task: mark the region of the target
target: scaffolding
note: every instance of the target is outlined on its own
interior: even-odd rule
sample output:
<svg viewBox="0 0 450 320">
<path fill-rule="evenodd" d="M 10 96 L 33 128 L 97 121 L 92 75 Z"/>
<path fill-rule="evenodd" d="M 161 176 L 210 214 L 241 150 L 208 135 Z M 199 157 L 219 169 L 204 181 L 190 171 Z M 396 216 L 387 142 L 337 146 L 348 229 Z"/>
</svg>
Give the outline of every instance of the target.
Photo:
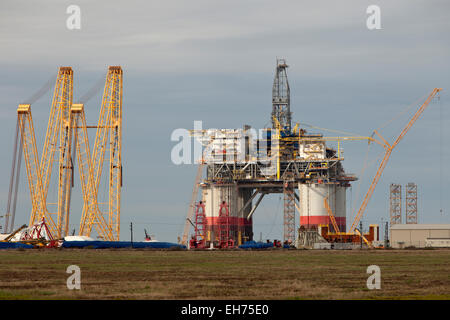
<svg viewBox="0 0 450 320">
<path fill-rule="evenodd" d="M 417 224 L 418 220 L 417 193 L 417 184 L 413 183 L 408 183 L 406 186 L 406 223 L 409 224 Z"/>
<path fill-rule="evenodd" d="M 284 199 L 284 230 L 283 241 L 294 244 L 295 238 L 295 201 L 294 180 L 293 175 L 289 175 L 285 177 L 283 189 Z"/>
<path fill-rule="evenodd" d="M 197 248 L 205 248 L 206 241 L 205 226 L 206 219 L 205 212 L 205 206 L 201 200 L 196 206 L 195 227 L 195 243 Z"/>
<path fill-rule="evenodd" d="M 393 184 L 393 182 L 390 186 L 390 222 L 391 226 L 395 224 L 401 224 L 402 209 L 401 208 L 402 198 L 401 185 L 399 184 Z"/>
<path fill-rule="evenodd" d="M 229 208 L 227 202 L 223 201 L 220 206 L 219 211 L 218 223 L 219 231 L 219 247 L 222 248 L 230 248 L 234 247 L 234 242 L 231 236 L 230 231 L 230 223 Z"/>
</svg>

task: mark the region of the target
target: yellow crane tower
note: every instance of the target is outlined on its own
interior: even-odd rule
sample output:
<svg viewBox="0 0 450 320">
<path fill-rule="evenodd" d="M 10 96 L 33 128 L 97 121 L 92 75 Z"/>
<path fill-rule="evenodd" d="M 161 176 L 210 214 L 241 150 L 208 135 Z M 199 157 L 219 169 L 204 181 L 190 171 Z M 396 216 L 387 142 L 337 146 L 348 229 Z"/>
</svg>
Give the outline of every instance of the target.
<svg viewBox="0 0 450 320">
<path fill-rule="evenodd" d="M 383 141 L 378 143 L 382 144 L 385 149 L 385 154 L 374 177 L 368 190 L 359 209 L 351 226 L 349 233 L 353 233 L 363 215 L 369 201 L 381 176 L 383 171 L 387 164 L 391 154 L 393 150 L 403 138 L 412 126 L 427 107 L 431 101 L 443 88 L 434 88 L 425 101 L 412 117 L 403 129 L 395 141 L 390 145 L 375 129 L 374 133 Z"/>
<path fill-rule="evenodd" d="M 21 145 L 25 162 L 32 206 L 30 225 L 34 225 L 44 219 L 47 223 L 50 231 L 55 238 L 64 238 L 68 232 L 70 210 L 71 190 L 73 183 L 73 168 L 75 153 L 78 160 L 83 198 L 83 210 L 80 225 L 80 235 L 90 235 L 93 226 L 101 239 L 113 241 L 119 240 L 120 226 L 120 209 L 122 178 L 122 162 L 121 157 L 122 135 L 122 70 L 120 66 L 111 66 L 108 70 L 97 129 L 96 137 L 92 157 L 90 152 L 85 113 L 83 104 L 72 104 L 73 96 L 73 70 L 69 67 L 59 67 L 41 160 L 39 164 L 35 133 L 30 104 L 20 104 L 17 110 Z M 109 189 L 108 211 L 103 212 L 99 209 L 98 194 L 106 153 L 107 155 L 109 171 L 107 177 Z M 51 179 L 53 166 L 56 161 L 59 169 L 57 211 L 49 210 L 49 205 L 55 205 L 48 201 L 49 188 Z"/>
<path fill-rule="evenodd" d="M 102 239 L 112 240 L 109 235 L 112 234 L 111 230 L 107 224 L 99 209 L 97 199 L 97 191 L 93 179 L 93 172 L 87 129 L 85 113 L 83 104 L 73 104 L 71 109 L 73 122 L 75 147 L 75 151 L 77 159 L 83 197 L 83 207 L 81 223 L 80 234 L 90 235 L 90 228 L 88 233 L 84 226 L 87 225 L 95 225 L 98 234 Z"/>
<path fill-rule="evenodd" d="M 70 198 L 72 182 L 71 142 L 72 134 L 70 110 L 73 96 L 73 70 L 69 67 L 59 67 L 52 103 L 42 156 L 40 165 L 38 161 L 38 155 L 30 104 L 22 104 L 17 108 L 21 140 L 27 172 L 32 206 L 32 210 L 29 224 L 33 225 L 45 218 L 48 224 L 50 231 L 55 238 L 62 238 L 67 234 L 70 208 Z M 47 197 L 54 163 L 56 155 L 56 150 L 59 150 L 58 166 L 59 170 L 57 212 L 49 212 Z"/>
<path fill-rule="evenodd" d="M 85 200 L 80 225 L 80 235 L 90 236 L 93 227 L 95 227 L 100 237 L 106 240 L 114 241 L 119 240 L 120 228 L 120 218 L 122 175 L 122 158 L 121 154 L 122 138 L 122 102 L 123 72 L 120 66 L 110 66 L 107 73 L 102 102 L 94 146 L 92 154 L 91 163 L 87 160 L 89 147 L 88 142 L 84 142 L 84 146 L 80 145 L 83 141 L 87 141 L 86 125 L 85 121 L 81 121 L 81 128 L 86 138 L 77 139 L 77 150 L 86 153 L 84 161 L 79 160 L 79 164 L 83 163 L 83 170 L 80 164 L 80 177 L 86 181 L 82 183 Z M 109 158 L 108 186 L 109 190 L 108 209 L 106 213 L 101 212 L 98 206 L 98 192 L 100 185 L 104 161 L 107 153 Z M 81 152 L 78 152 L 79 157 Z"/>
</svg>

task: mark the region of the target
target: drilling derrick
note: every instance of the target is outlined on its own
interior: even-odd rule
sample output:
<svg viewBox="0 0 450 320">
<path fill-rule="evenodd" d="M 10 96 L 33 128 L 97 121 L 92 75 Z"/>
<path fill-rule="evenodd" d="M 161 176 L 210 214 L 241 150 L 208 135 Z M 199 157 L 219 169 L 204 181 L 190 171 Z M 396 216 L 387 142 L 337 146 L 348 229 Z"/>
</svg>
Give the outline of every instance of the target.
<svg viewBox="0 0 450 320">
<path fill-rule="evenodd" d="M 277 63 L 274 80 L 272 92 L 272 128 L 276 129 L 278 124 L 276 122 L 277 120 L 282 130 L 291 131 L 291 122 L 290 99 L 290 90 L 286 70 L 288 67 L 284 59 L 277 59 Z"/>
</svg>

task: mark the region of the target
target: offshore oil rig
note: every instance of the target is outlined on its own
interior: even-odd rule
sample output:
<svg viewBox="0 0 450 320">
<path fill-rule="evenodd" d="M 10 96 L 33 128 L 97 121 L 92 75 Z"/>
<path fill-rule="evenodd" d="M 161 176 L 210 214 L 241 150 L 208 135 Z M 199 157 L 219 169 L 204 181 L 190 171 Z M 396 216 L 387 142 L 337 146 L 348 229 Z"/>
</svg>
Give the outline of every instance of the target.
<svg viewBox="0 0 450 320">
<path fill-rule="evenodd" d="M 274 193 L 283 194 L 284 204 L 284 224 L 283 241 L 285 245 L 291 246 L 300 239 L 313 238 L 318 241 L 331 242 L 364 242 L 369 245 L 374 241 L 378 241 L 378 225 L 369 225 L 369 233 L 363 234 L 358 228 L 358 224 L 393 149 L 427 106 L 430 101 L 441 89 L 434 89 L 394 143 L 390 144 L 376 131 L 371 137 L 359 136 L 325 137 L 321 134 L 310 134 L 297 123 L 293 125 L 290 103 L 290 89 L 287 74 L 288 65 L 284 59 L 277 59 L 275 74 L 272 90 L 271 128 L 267 128 L 256 130 L 247 125 L 240 129 L 225 129 L 191 130 L 191 135 L 203 144 L 205 150 L 200 160 L 184 231 L 179 243 L 188 244 L 188 236 L 192 225 L 194 232 L 189 242 L 190 248 L 233 248 L 253 239 L 253 226 L 252 217 L 265 195 Z M 385 148 L 386 153 L 358 212 L 350 228 L 347 233 L 346 208 L 346 190 L 357 177 L 345 172 L 342 162 L 341 142 L 349 140 L 365 140 L 379 144 Z M 328 141 L 337 142 L 337 149 L 327 146 Z M 296 223 L 296 209 L 299 213 L 299 224 Z M 199 193 L 201 199 L 197 201 Z"/>
</svg>

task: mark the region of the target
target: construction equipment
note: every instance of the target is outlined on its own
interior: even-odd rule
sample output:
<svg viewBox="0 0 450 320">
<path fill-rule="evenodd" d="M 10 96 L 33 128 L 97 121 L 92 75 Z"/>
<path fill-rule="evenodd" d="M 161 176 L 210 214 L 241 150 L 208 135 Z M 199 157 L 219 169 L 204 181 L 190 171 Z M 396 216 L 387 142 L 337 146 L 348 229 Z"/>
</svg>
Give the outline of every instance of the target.
<svg viewBox="0 0 450 320">
<path fill-rule="evenodd" d="M 209 141 L 206 145 L 206 147 L 202 154 L 202 158 L 199 161 L 197 169 L 196 177 L 194 182 L 192 194 L 190 203 L 188 209 L 188 211 L 184 226 L 182 237 L 180 243 L 183 244 L 187 244 L 188 236 L 191 224 L 193 225 L 192 221 L 195 211 L 196 205 L 195 205 L 198 194 L 199 186 L 202 175 L 205 162 L 204 157 L 212 141 Z"/>
<path fill-rule="evenodd" d="M 151 240 L 151 236 L 148 234 L 146 229 L 144 229 L 145 237 L 145 241 L 150 241 Z"/>
<path fill-rule="evenodd" d="M 75 151 L 77 158 L 82 191 L 83 195 L 83 208 L 79 234 L 89 236 L 90 236 L 91 229 L 87 230 L 85 229 L 87 225 L 94 225 L 98 233 L 99 237 L 110 241 L 114 240 L 109 236 L 112 234 L 112 230 L 105 220 L 99 209 L 97 199 L 97 189 L 94 183 L 94 178 L 90 152 L 85 113 L 83 104 L 73 104 L 71 109 L 73 122 Z"/>
<path fill-rule="evenodd" d="M 13 222 L 16 198 L 11 202 L 14 178 L 16 180 L 15 193 L 17 193 L 17 184 L 21 153 L 23 150 L 32 207 L 30 218 L 30 225 L 35 225 L 41 221 L 46 221 L 50 233 L 57 239 L 65 237 L 68 232 L 70 211 L 71 191 L 73 184 L 73 171 L 75 155 L 77 153 L 84 202 L 82 218 L 80 226 L 80 235 L 89 235 L 94 225 L 100 237 L 106 240 L 118 240 L 120 231 L 120 204 L 122 181 L 122 164 L 121 157 L 122 135 L 122 70 L 120 66 L 113 66 L 108 69 L 97 131 L 93 153 L 91 158 L 83 104 L 72 104 L 73 94 L 73 70 L 69 67 L 59 67 L 41 160 L 39 164 L 35 133 L 30 104 L 19 104 L 17 111 L 17 132 L 7 210 L 7 218 L 11 215 Z M 97 201 L 106 152 L 108 152 L 109 166 L 108 179 L 109 193 L 108 210 L 102 214 Z M 56 162 L 59 169 L 57 206 L 56 210 L 48 207 L 55 204 L 49 201 L 48 197 L 53 167 Z M 17 145 L 21 146 L 17 158 Z"/>
<path fill-rule="evenodd" d="M 197 172 L 194 184 L 193 189 L 191 200 L 188 210 L 188 212 L 184 227 L 183 235 L 181 240 L 181 244 L 186 244 L 187 242 L 189 232 L 192 219 L 194 215 L 195 209 L 195 203 L 198 195 L 199 185 L 202 175 L 204 163 L 203 161 L 200 161 L 197 168 Z"/>
<path fill-rule="evenodd" d="M 41 172 L 39 164 L 33 122 L 31 112 L 31 106 L 28 104 L 20 104 L 17 110 L 19 128 L 21 136 L 21 140 L 26 168 L 32 206 L 32 210 L 30 220 L 34 223 L 36 217 L 46 217 L 50 224 L 50 227 L 55 233 L 58 229 L 57 225 L 47 210 L 46 202 L 43 189 Z"/>
<path fill-rule="evenodd" d="M 205 211 L 205 206 L 201 200 L 196 206 L 195 227 L 195 234 L 194 238 L 195 242 L 195 247 L 198 248 L 205 248 L 206 244 L 206 233 L 205 224 L 206 220 Z"/>
<path fill-rule="evenodd" d="M 373 248 L 373 246 L 371 242 L 367 240 L 367 239 L 363 234 L 358 228 L 355 228 L 355 230 L 356 234 L 360 236 L 361 238 L 366 244 L 369 248 Z"/>
<path fill-rule="evenodd" d="M 333 213 L 328 203 L 328 197 L 325 197 L 324 200 L 324 206 L 327 211 L 329 215 L 330 220 L 332 223 L 334 230 L 335 233 L 340 233 L 339 228 L 336 221 Z"/>
<path fill-rule="evenodd" d="M 218 221 L 219 247 L 222 248 L 233 248 L 234 246 L 234 242 L 230 234 L 231 230 L 230 229 L 230 217 L 228 204 L 224 201 L 220 204 Z"/>
<path fill-rule="evenodd" d="M 14 231 L 5 238 L 6 239 L 0 240 L 3 242 L 10 242 L 10 241 L 16 234 L 28 226 L 25 224 L 23 225 Z"/>
<path fill-rule="evenodd" d="M 382 160 L 369 188 L 350 228 L 350 233 L 352 233 L 355 229 L 363 215 L 369 201 L 380 178 L 383 171 L 386 166 L 392 152 L 408 131 L 427 107 L 431 101 L 443 88 L 435 88 L 430 94 L 426 100 L 416 112 L 407 124 L 403 129 L 400 134 L 394 142 L 390 145 L 375 129 L 374 133 L 384 142 L 384 147 L 386 151 L 383 159 Z"/>
<path fill-rule="evenodd" d="M 63 237 L 67 234 L 68 228 L 73 170 L 71 155 L 71 145 L 72 133 L 70 113 L 73 91 L 73 73 L 71 67 L 60 67 L 56 82 L 41 162 L 39 163 L 30 104 L 21 104 L 18 108 L 18 124 L 21 136 L 21 145 L 23 149 L 26 166 L 32 205 L 32 210 L 30 218 L 30 226 L 44 218 L 48 221 L 51 232 L 59 238 Z M 53 165 L 57 161 L 59 168 L 57 212 L 49 212 L 47 198 Z M 55 160 L 55 151 L 59 149 L 59 159 Z"/>
<path fill-rule="evenodd" d="M 107 74 L 102 101 L 96 136 L 90 166 L 87 158 L 88 142 L 78 141 L 77 148 L 84 153 L 84 171 L 83 176 L 86 181 L 83 184 L 83 192 L 86 196 L 80 226 L 80 235 L 86 236 L 90 236 L 93 227 L 95 227 L 100 237 L 106 240 L 115 241 L 119 241 L 120 229 L 120 213 L 122 178 L 122 158 L 121 154 L 122 140 L 122 104 L 123 72 L 120 66 L 110 66 Z M 108 208 L 105 213 L 99 209 L 97 201 L 106 151 L 108 151 L 109 161 L 108 184 L 109 194 Z M 85 132 L 86 124 L 82 121 L 82 132 Z"/>
</svg>

